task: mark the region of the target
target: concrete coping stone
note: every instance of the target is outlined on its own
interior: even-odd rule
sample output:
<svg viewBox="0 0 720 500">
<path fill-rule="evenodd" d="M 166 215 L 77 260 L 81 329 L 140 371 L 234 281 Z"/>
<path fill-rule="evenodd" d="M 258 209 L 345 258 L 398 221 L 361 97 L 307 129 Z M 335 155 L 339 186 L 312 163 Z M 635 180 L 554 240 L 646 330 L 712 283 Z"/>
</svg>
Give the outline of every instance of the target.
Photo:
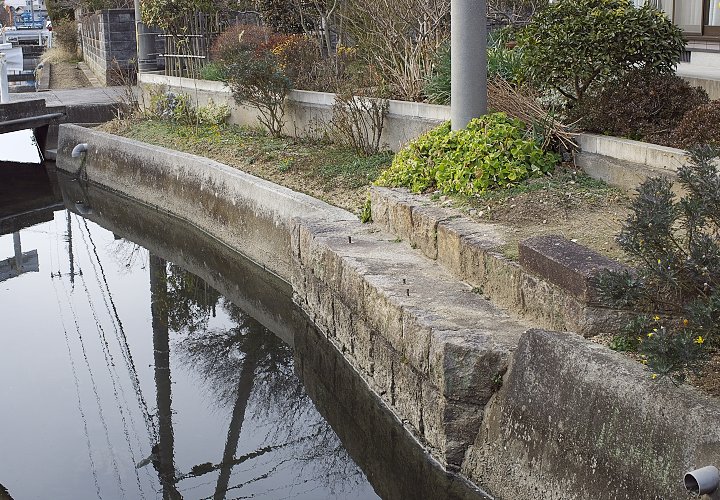
<svg viewBox="0 0 720 500">
<path fill-rule="evenodd" d="M 685 163 L 687 154 L 685 150 L 657 145 L 649 143 L 610 136 L 584 133 L 577 136 L 578 143 L 583 153 L 596 154 L 634 163 L 645 165 L 658 169 L 675 172 L 679 166 Z"/>
<path fill-rule="evenodd" d="M 549 279 L 556 271 L 542 272 L 540 266 L 526 268 L 519 262 L 508 260 L 499 250 L 505 242 L 506 228 L 500 225 L 476 222 L 451 207 L 441 207 L 431 203 L 426 196 L 415 195 L 404 189 L 392 189 L 374 186 L 371 188 L 372 216 L 376 224 L 408 241 L 426 256 L 437 261 L 456 277 L 474 285 L 498 305 L 511 312 L 515 316 L 552 330 L 570 330 L 589 336 L 614 330 L 627 322 L 629 312 L 614 309 L 598 301 L 591 285 L 591 268 L 621 270 L 618 264 L 577 245 L 571 245 L 577 255 L 582 255 L 582 267 L 578 261 L 573 267 L 556 256 L 537 257 L 538 261 L 559 262 L 555 265 L 569 266 L 567 279 Z M 584 277 L 578 285 L 574 272 Z M 556 253 L 557 248 L 549 247 Z"/>
<path fill-rule="evenodd" d="M 406 101 L 389 100 L 388 114 L 414 118 L 421 120 L 441 122 L 450 119 L 450 107 L 448 106 Z M 195 90 L 228 94 L 232 92 L 224 82 L 219 82 L 170 76 L 150 73 L 139 73 L 138 77 L 139 83 L 165 85 L 171 87 L 179 87 L 186 88 L 190 91 Z M 332 93 L 301 90 L 292 90 L 288 96 L 288 101 L 318 107 L 332 107 L 335 101 L 336 94 Z"/>
<path fill-rule="evenodd" d="M 599 274 L 606 270 L 614 272 L 631 271 L 628 267 L 606 257 L 591 249 L 556 235 L 543 235 L 529 238 L 518 243 L 520 265 L 528 271 L 536 274 L 568 291 L 586 303 L 599 303 L 597 290 L 594 281 Z"/>
</svg>

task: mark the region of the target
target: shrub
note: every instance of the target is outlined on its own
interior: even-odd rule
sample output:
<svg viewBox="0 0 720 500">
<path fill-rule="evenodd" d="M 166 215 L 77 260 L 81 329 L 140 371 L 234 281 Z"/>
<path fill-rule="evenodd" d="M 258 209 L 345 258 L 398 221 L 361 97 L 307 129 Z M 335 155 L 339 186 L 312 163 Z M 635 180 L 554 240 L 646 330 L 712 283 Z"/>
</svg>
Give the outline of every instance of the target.
<svg viewBox="0 0 720 500">
<path fill-rule="evenodd" d="M 211 60 L 225 64 L 232 63 L 234 58 L 238 52 L 245 52 L 250 51 L 258 54 L 262 54 L 271 51 L 285 36 L 273 32 L 267 28 L 261 26 L 236 24 L 232 26 L 218 36 L 213 43 L 210 52 L 210 56 Z"/>
<path fill-rule="evenodd" d="M 523 49 L 528 75 L 538 86 L 559 90 L 570 102 L 582 100 L 586 92 L 594 86 L 622 76 L 634 68 L 645 68 L 660 74 L 672 72 L 684 47 L 682 31 L 668 20 L 664 13 L 648 5 L 636 9 L 631 0 L 559 0 L 537 13 L 529 24 L 519 34 L 518 40 Z"/>
<path fill-rule="evenodd" d="M 713 100 L 687 112 L 672 133 L 669 141 L 672 146 L 686 149 L 694 147 L 700 144 L 709 144 L 720 145 L 720 100 Z"/>
<path fill-rule="evenodd" d="M 629 305 L 646 314 L 645 321 L 636 321 L 629 330 L 639 343 L 639 349 L 654 372 L 681 380 L 703 360 L 708 346 L 717 347 L 720 343 L 720 222 L 720 182 L 717 161 L 720 156 L 720 148 L 708 146 L 691 151 L 691 162 L 678 170 L 678 180 L 688 194 L 678 202 L 671 190 L 671 183 L 665 178 L 651 178 L 642 184 L 632 204 L 632 212 L 618 237 L 621 248 L 640 263 L 635 274 L 606 272 L 598 281 L 600 291 L 610 303 L 625 306 Z"/>
<path fill-rule="evenodd" d="M 168 91 L 165 88 L 161 87 L 150 92 L 150 103 L 149 114 L 153 118 L 172 121 L 186 125 L 191 125 L 195 123 L 196 119 L 196 113 L 189 96 L 185 94 Z"/>
<path fill-rule="evenodd" d="M 270 53 L 259 55 L 248 52 L 242 52 L 237 54 L 234 61 L 226 67 L 227 80 L 236 102 L 240 104 L 248 104 L 259 111 L 258 119 L 273 137 L 279 137 L 282 132 L 285 112 L 283 106 L 285 98 L 292 88 L 292 83 L 279 66 L 276 58 Z"/>
<path fill-rule="evenodd" d="M 294 34 L 296 35 L 290 35 L 278 41 L 272 50 L 285 74 L 291 79 L 295 88 L 309 89 L 314 85 L 313 76 L 317 71 L 319 65 L 324 64 L 321 60 L 319 47 L 316 42 L 305 35 Z"/>
<path fill-rule="evenodd" d="M 292 82 L 283 69 L 282 63 L 273 50 L 287 39 L 287 36 L 276 34 L 263 27 L 238 25 L 229 29 L 216 40 L 210 55 L 222 64 L 225 78 L 237 103 L 252 106 L 259 111 L 258 119 L 275 138 L 281 134 L 284 114 L 283 101 L 292 88 Z"/>
<path fill-rule="evenodd" d="M 358 155 L 369 156 L 377 154 L 380 149 L 380 142 L 385 120 L 389 107 L 389 100 L 381 98 L 372 98 L 363 96 L 361 92 L 343 92 L 336 94 L 330 125 L 331 132 L 338 142 L 346 144 L 352 148 Z"/>
<path fill-rule="evenodd" d="M 230 108 L 225 104 L 217 105 L 211 98 L 207 105 L 198 107 L 196 112 L 199 123 L 203 124 L 219 126 L 227 122 L 227 121 L 230 116 Z"/>
<path fill-rule="evenodd" d="M 635 139 L 646 139 L 657 143 L 666 144 L 671 131 L 689 110 L 708 102 L 707 92 L 698 87 L 692 87 L 683 79 L 675 75 L 661 75 L 645 70 L 636 70 L 628 73 L 618 80 L 607 84 L 605 88 L 590 92 L 587 98 L 572 109 L 571 114 L 579 123 L 580 127 L 587 131 L 608 134 Z"/>
<path fill-rule="evenodd" d="M 416 100 L 422 93 L 425 83 L 432 72 L 435 53 L 449 32 L 450 1 L 444 0 L 412 0 L 368 1 L 355 0 L 343 3 L 343 22 L 349 39 L 353 40 L 358 49 L 358 57 L 364 60 L 367 65 L 374 67 L 391 89 L 394 97 L 406 100 Z"/>
<path fill-rule="evenodd" d="M 396 155 L 390 168 L 382 174 L 375 183 L 386 186 L 402 186 L 410 188 L 414 192 L 423 192 L 433 188 L 447 194 L 455 193 L 469 195 L 481 193 L 489 189 L 510 187 L 531 176 L 547 172 L 559 161 L 557 155 L 545 152 L 528 134 L 525 125 L 518 120 L 508 118 L 504 113 L 494 113 L 471 121 L 465 129 L 451 132 L 449 121 L 434 129 L 410 143 Z"/>
<path fill-rule="evenodd" d="M 225 81 L 226 77 L 224 71 L 224 69 L 222 65 L 216 62 L 212 62 L 202 67 L 200 71 L 200 78 L 205 80 L 218 81 Z"/>
<path fill-rule="evenodd" d="M 58 45 L 63 50 L 71 54 L 76 54 L 78 47 L 78 38 L 77 23 L 71 19 L 61 19 L 53 23 L 53 29 L 52 33 L 53 39 L 53 43 Z"/>
</svg>

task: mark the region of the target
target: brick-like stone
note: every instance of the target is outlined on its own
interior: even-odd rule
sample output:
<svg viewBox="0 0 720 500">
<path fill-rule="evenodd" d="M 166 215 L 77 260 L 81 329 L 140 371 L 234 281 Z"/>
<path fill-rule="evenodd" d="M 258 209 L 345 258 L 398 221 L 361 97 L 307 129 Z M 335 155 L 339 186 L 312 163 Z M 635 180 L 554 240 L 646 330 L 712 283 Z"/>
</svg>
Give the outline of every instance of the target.
<svg viewBox="0 0 720 500">
<path fill-rule="evenodd" d="M 422 375 L 415 370 L 406 358 L 402 357 L 392 365 L 393 377 L 393 393 L 392 398 L 394 406 L 398 409 L 399 414 L 403 416 L 413 428 L 420 429 L 422 418 L 422 394 L 421 396 Z M 467 442 L 472 441 L 472 437 Z"/>
<path fill-rule="evenodd" d="M 393 363 L 399 361 L 399 355 L 393 348 L 389 342 L 380 335 L 373 336 L 373 351 L 374 367 L 372 379 L 369 382 L 373 390 L 384 400 L 393 405 L 392 395 L 393 393 Z"/>
<path fill-rule="evenodd" d="M 447 216 L 442 210 L 435 207 L 421 206 L 415 206 L 412 212 L 413 232 L 409 237 L 409 241 L 421 251 L 429 258 L 437 260 L 438 252 L 437 240 L 438 236 L 438 222 L 442 220 Z"/>
<path fill-rule="evenodd" d="M 496 390 L 500 379 L 507 367 L 510 355 L 508 348 L 491 335 L 475 331 L 433 331 L 430 348 L 430 381 L 440 389 L 445 399 L 481 406 L 485 404 Z"/>
<path fill-rule="evenodd" d="M 524 269 L 539 276 L 559 286 L 586 303 L 599 303 L 597 290 L 594 284 L 595 277 L 604 270 L 608 270 L 616 272 L 629 271 L 627 267 L 600 254 L 588 248 L 568 240 L 561 236 L 550 235 L 529 238 L 519 243 L 519 262 Z"/>
</svg>

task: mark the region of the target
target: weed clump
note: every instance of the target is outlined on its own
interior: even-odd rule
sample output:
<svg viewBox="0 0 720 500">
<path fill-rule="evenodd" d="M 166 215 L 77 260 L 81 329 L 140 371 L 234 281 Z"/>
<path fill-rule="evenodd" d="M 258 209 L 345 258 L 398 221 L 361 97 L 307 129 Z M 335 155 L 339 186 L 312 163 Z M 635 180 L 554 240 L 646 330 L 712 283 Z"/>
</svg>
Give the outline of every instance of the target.
<svg viewBox="0 0 720 500">
<path fill-rule="evenodd" d="M 465 129 L 451 131 L 449 121 L 411 142 L 396 155 L 390 168 L 381 174 L 376 183 L 382 186 L 407 187 L 417 194 L 434 188 L 445 194 L 476 195 L 490 189 L 511 187 L 529 177 L 546 173 L 556 165 L 559 159 L 556 154 L 545 151 L 529 134 L 521 121 L 509 118 L 504 113 L 495 113 L 472 120 Z"/>
</svg>

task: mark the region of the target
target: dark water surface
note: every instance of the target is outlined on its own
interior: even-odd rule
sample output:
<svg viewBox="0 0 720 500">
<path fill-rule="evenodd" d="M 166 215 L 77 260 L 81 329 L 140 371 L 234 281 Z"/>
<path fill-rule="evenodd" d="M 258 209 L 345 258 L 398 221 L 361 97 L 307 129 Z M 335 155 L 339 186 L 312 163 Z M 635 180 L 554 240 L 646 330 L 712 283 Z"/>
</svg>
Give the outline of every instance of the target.
<svg viewBox="0 0 720 500">
<path fill-rule="evenodd" d="M 392 417 L 385 412 L 342 358 L 292 304 L 289 287 L 201 232 L 146 207 L 62 176 L 52 184 L 42 170 L 8 176 L 0 169 L 0 483 L 14 499 L 149 499 L 296 498 L 300 499 L 439 498 L 475 498 L 478 494 L 434 466 Z"/>
</svg>

